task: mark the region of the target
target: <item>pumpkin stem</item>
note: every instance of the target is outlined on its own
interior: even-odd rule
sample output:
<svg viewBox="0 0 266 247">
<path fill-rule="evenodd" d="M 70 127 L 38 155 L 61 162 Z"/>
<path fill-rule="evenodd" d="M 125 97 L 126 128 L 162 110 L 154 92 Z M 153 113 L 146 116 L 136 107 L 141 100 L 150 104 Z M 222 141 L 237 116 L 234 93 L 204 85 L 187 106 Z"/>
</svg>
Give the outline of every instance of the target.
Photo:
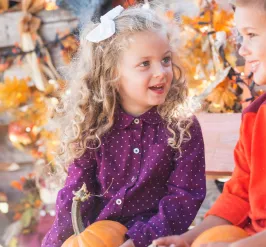
<svg viewBox="0 0 266 247">
<path fill-rule="evenodd" d="M 80 209 L 81 202 L 87 201 L 90 196 L 90 192 L 89 194 L 85 183 L 83 183 L 83 185 L 79 191 L 75 192 L 72 193 L 74 194 L 71 211 L 72 222 L 73 228 L 75 235 L 79 235 L 81 233 L 85 230 L 82 220 Z"/>
</svg>

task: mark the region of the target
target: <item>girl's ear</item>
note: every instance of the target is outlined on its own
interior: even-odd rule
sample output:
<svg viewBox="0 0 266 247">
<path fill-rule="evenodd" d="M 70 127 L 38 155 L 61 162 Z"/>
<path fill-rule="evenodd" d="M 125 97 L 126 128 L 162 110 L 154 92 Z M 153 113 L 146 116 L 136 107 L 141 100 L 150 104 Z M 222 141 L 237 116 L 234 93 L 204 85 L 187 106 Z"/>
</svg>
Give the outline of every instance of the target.
<svg viewBox="0 0 266 247">
<path fill-rule="evenodd" d="M 120 90 L 120 79 L 118 79 L 115 83 L 114 81 L 115 85 L 114 86 L 118 94 Z"/>
<path fill-rule="evenodd" d="M 177 65 L 173 63 L 173 70 L 174 76 L 177 81 L 180 80 L 181 76 L 182 76 L 182 72 L 180 67 Z"/>
<path fill-rule="evenodd" d="M 119 70 L 117 67 L 116 70 L 114 74 L 114 78 L 116 78 L 114 82 L 112 83 L 115 85 L 113 85 L 118 93 L 119 93 L 120 83 L 120 75 Z"/>
</svg>

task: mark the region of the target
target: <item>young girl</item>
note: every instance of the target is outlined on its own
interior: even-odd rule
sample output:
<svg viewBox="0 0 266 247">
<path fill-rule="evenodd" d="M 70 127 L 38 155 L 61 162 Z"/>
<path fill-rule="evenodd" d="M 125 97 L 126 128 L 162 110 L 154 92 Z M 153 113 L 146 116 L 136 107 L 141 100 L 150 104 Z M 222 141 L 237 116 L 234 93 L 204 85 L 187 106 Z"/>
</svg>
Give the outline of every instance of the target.
<svg viewBox="0 0 266 247">
<path fill-rule="evenodd" d="M 198 121 L 188 113 L 190 108 L 186 106 L 187 86 L 180 76 L 180 69 L 172 63 L 176 52 L 174 32 L 169 33 L 168 26 L 152 10 L 137 6 L 125 10 L 119 5 L 101 18 L 101 23 L 91 25 L 83 31 L 78 57 L 74 62 L 70 87 L 71 95 L 66 101 L 67 105 L 66 110 L 63 145 L 64 149 L 62 154 L 66 161 L 73 160 L 69 167 L 67 180 L 64 187 L 58 194 L 56 209 L 57 210 L 55 222 L 43 241 L 42 247 L 59 247 L 73 232 L 71 218 L 72 191 L 78 191 L 85 181 L 90 194 L 104 194 L 101 198 L 92 197 L 82 205 L 81 211 L 85 227 L 96 221 L 108 219 L 124 224 L 128 229 L 123 247 L 147 247 L 156 237 L 184 233 L 193 220 L 205 196 L 205 174 L 204 147 L 201 130 Z"/>
</svg>

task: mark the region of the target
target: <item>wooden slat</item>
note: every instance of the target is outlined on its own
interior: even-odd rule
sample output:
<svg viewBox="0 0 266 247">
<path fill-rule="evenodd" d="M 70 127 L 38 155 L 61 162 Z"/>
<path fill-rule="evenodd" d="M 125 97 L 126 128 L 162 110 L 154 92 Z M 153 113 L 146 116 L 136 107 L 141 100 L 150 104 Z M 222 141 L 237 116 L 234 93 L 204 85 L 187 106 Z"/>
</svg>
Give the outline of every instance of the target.
<svg viewBox="0 0 266 247">
<path fill-rule="evenodd" d="M 62 22 L 66 21 L 67 22 L 71 21 L 75 21 L 77 18 L 69 11 L 61 9 L 56 9 L 58 10 L 48 11 L 43 11 L 39 12 L 37 16 L 43 21 L 41 22 L 45 24 L 47 23 L 58 22 Z"/>
<path fill-rule="evenodd" d="M 224 114 L 215 114 L 201 113 L 197 115 L 197 116 L 201 126 L 203 134 L 205 145 L 206 170 L 206 174 L 210 176 L 226 176 L 231 175 L 234 168 L 234 164 L 233 151 L 239 137 L 239 131 L 241 120 L 241 113 Z"/>
</svg>

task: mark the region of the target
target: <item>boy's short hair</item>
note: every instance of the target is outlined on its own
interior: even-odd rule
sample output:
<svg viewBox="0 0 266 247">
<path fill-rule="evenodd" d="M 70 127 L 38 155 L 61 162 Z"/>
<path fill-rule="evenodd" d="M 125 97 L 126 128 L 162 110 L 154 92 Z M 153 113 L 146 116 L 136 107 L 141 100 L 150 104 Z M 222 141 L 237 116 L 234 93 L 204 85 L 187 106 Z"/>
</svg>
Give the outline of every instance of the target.
<svg viewBox="0 0 266 247">
<path fill-rule="evenodd" d="M 266 11 L 266 0 L 230 0 L 230 3 L 234 5 L 235 7 L 240 6 L 251 6 L 258 7 L 262 8 L 261 7 Z"/>
</svg>

